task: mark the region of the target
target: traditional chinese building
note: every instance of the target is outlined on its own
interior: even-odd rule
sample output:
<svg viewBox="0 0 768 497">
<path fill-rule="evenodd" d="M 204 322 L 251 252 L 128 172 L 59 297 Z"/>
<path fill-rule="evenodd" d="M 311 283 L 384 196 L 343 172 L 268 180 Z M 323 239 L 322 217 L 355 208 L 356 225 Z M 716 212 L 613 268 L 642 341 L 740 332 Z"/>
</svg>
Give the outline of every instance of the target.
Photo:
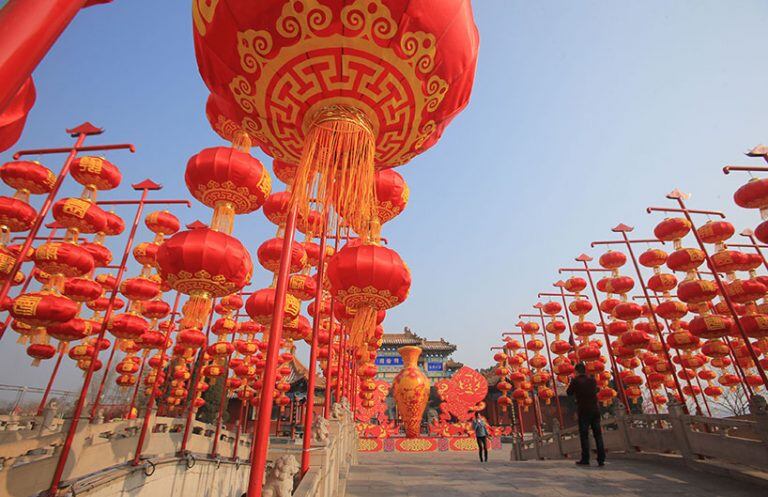
<svg viewBox="0 0 768 497">
<path fill-rule="evenodd" d="M 397 351 L 400 347 L 408 345 L 418 346 L 422 348 L 422 353 L 419 359 L 419 365 L 432 381 L 451 377 L 453 373 L 464 365 L 449 358 L 449 357 L 458 347 L 442 339 L 436 340 L 428 340 L 418 336 L 406 326 L 402 333 L 385 333 L 375 362 L 378 368 L 377 378 L 391 383 L 403 366 L 402 358 Z"/>
</svg>

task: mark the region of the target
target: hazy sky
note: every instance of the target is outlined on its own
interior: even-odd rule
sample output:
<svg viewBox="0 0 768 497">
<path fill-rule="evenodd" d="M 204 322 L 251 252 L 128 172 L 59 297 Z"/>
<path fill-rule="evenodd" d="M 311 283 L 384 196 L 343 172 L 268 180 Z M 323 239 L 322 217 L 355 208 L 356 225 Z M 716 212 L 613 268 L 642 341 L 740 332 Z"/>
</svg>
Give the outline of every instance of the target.
<svg viewBox="0 0 768 497">
<path fill-rule="evenodd" d="M 588 242 L 612 236 L 609 229 L 620 222 L 636 226 L 638 235 L 646 237 L 659 217 L 645 214 L 646 206 L 665 204 L 664 194 L 676 187 L 693 194 L 691 206 L 723 209 L 739 228 L 756 225 L 758 214 L 741 210 L 732 203 L 732 192 L 748 178 L 742 174 L 724 176 L 720 169 L 727 163 L 756 163 L 740 154 L 768 138 L 767 69 L 763 67 L 768 39 L 768 4 L 762 1 L 547 1 L 475 0 L 474 7 L 481 38 L 480 59 L 470 106 L 454 121 L 436 147 L 399 169 L 411 187 L 410 205 L 400 217 L 385 226 L 385 235 L 408 263 L 414 278 L 409 300 L 389 313 L 384 328 L 393 333 L 407 326 L 424 337 L 446 339 L 460 346 L 454 358 L 476 368 L 489 364 L 489 347 L 536 302 L 536 292 L 550 289 L 558 267 L 570 264 L 580 252 L 600 255 Z M 224 143 L 211 131 L 204 116 L 205 88 L 197 72 L 192 43 L 189 1 L 124 0 L 82 11 L 35 72 L 38 99 L 17 149 L 71 144 L 63 130 L 87 119 L 108 131 L 92 142 L 134 142 L 137 154 L 114 153 L 107 156 L 122 168 L 125 183 L 111 197 L 130 195 L 130 184 L 148 177 L 166 186 L 158 197 L 188 197 L 182 177 L 187 158 L 205 147 Z M 53 361 L 34 369 L 11 331 L 0 346 L 0 383 L 44 385 Z M 254 252 L 260 241 L 275 235 L 273 226 L 260 213 L 236 219 L 236 233 Z M 82 380 L 70 360 L 66 362 L 58 386 L 73 388 Z M 183 221 L 209 221 L 211 210 L 198 205 L 180 212 Z M 268 273 L 259 269 L 253 281 L 257 288 L 269 283 Z M 61 158 L 46 157 L 43 162 L 57 172 Z M 150 240 L 149 232 L 141 230 L 137 240 Z M 71 180 L 66 192 L 80 193 Z M 10 160 L 11 152 L 5 152 L 0 161 Z"/>
</svg>

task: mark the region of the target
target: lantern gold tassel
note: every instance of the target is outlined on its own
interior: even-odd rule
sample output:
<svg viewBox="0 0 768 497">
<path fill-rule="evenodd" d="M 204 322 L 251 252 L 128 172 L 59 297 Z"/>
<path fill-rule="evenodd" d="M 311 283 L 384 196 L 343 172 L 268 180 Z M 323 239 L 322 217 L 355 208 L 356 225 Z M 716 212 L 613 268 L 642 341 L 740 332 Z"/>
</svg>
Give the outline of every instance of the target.
<svg viewBox="0 0 768 497">
<path fill-rule="evenodd" d="M 373 335 L 376 326 L 377 310 L 372 307 L 364 307 L 357 310 L 352 321 L 350 328 L 350 345 L 360 347 L 367 343 Z"/>
<path fill-rule="evenodd" d="M 233 205 L 231 202 L 221 201 L 216 203 L 211 224 L 211 229 L 227 234 L 231 234 L 233 229 L 235 214 L 235 210 Z"/>
<path fill-rule="evenodd" d="M 375 140 L 373 128 L 364 113 L 352 107 L 341 105 L 334 105 L 322 109 L 316 114 L 307 135 L 292 188 L 291 206 L 297 206 L 300 218 L 309 219 L 310 200 L 314 193 L 321 204 L 334 207 L 338 211 L 361 238 L 367 241 L 376 207 L 374 182 L 375 174 L 374 162 Z"/>
<path fill-rule="evenodd" d="M 211 311 L 212 305 L 212 301 L 208 293 L 204 292 L 190 294 L 189 300 L 183 305 L 183 318 L 182 325 L 188 327 L 202 329 Z"/>
</svg>

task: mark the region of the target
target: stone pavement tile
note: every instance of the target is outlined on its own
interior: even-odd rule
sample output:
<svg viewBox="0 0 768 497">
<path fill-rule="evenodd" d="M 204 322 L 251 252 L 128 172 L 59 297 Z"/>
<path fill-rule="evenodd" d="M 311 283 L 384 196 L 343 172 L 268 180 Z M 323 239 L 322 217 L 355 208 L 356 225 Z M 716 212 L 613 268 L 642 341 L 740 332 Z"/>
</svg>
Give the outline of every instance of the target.
<svg viewBox="0 0 768 497">
<path fill-rule="evenodd" d="M 360 464 L 352 469 L 346 493 L 351 497 L 388 497 L 392 496 L 415 497 L 597 497 L 638 497 L 694 495 L 698 497 L 748 497 L 768 495 L 762 489 L 724 478 L 687 470 L 681 467 L 638 461 L 621 460 L 611 461 L 604 469 L 594 466 L 587 468 L 576 467 L 572 461 L 541 461 L 509 462 L 499 453 L 487 463 L 480 464 L 472 453 L 404 454 L 389 453 L 385 454 L 360 454 Z"/>
</svg>

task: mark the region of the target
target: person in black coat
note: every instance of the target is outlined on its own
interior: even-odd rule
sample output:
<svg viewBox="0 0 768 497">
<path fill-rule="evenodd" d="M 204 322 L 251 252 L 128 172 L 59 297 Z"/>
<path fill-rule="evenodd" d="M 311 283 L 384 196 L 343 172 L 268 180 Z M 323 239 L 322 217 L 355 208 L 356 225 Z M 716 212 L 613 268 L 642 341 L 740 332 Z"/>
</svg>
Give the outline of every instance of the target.
<svg viewBox="0 0 768 497">
<path fill-rule="evenodd" d="M 567 395 L 574 396 L 577 404 L 578 422 L 582 454 L 580 460 L 575 463 L 579 465 L 589 465 L 590 453 L 589 431 L 591 427 L 596 445 L 598 466 L 604 466 L 605 458 L 605 452 L 600 423 L 601 418 L 597 398 L 598 388 L 595 379 L 586 374 L 586 369 L 583 363 L 575 365 L 576 375 L 572 379 L 567 389 Z"/>
</svg>

